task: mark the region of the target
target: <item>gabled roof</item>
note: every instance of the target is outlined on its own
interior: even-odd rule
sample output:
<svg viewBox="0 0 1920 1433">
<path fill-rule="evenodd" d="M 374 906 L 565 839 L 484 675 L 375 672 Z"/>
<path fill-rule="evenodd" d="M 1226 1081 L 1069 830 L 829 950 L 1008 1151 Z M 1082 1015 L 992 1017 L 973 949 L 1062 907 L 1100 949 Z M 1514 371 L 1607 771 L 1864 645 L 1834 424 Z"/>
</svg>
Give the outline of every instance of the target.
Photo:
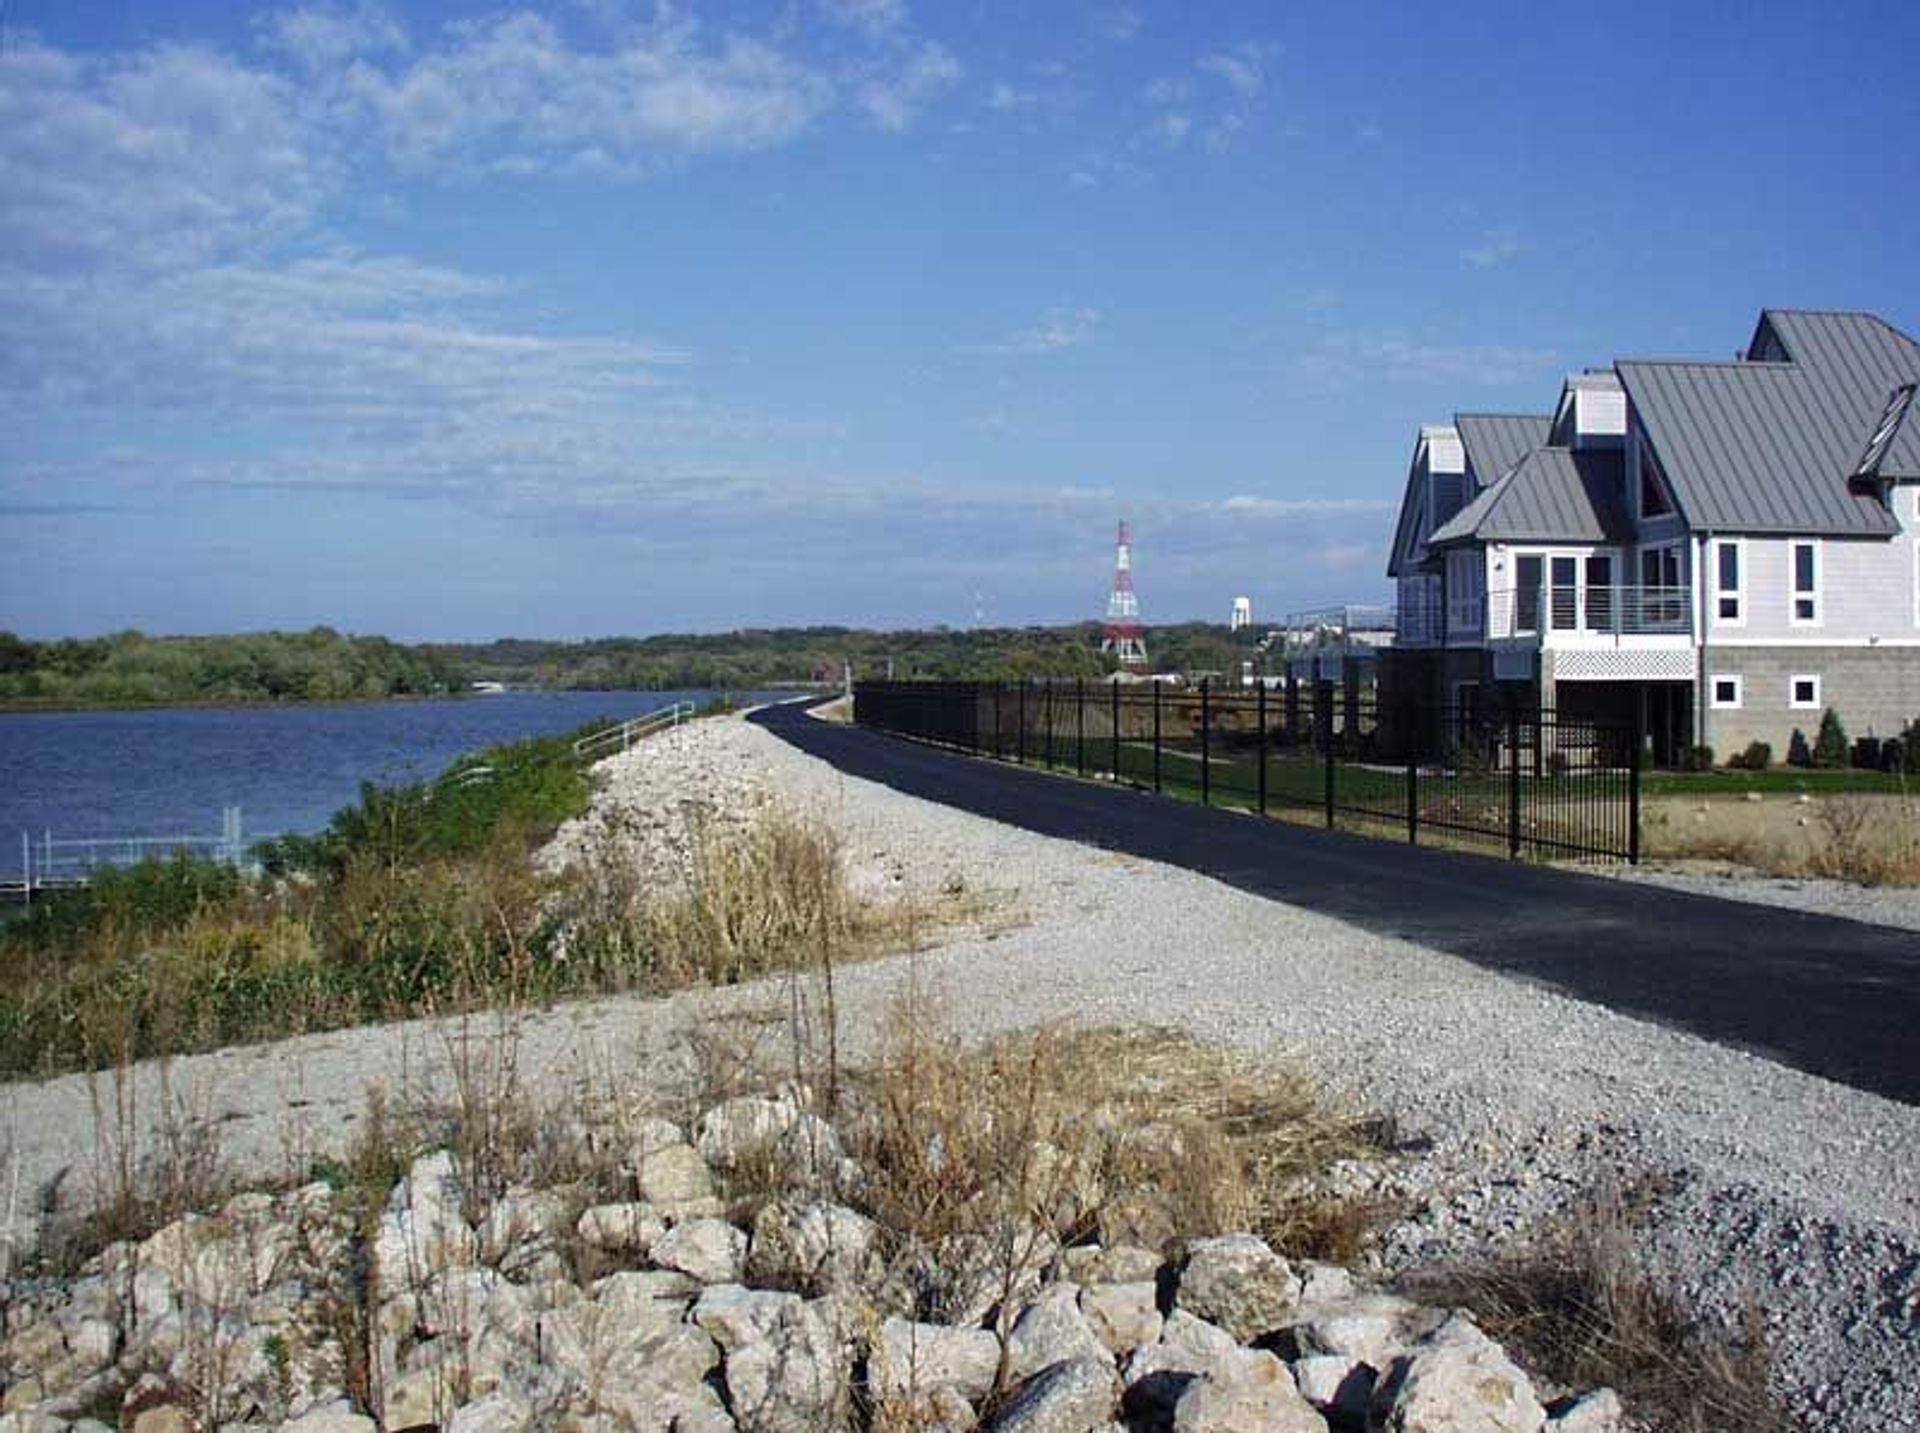
<svg viewBox="0 0 1920 1433">
<path fill-rule="evenodd" d="M 1481 490 L 1494 483 L 1530 452 L 1547 441 L 1552 419 L 1547 415 L 1462 413 L 1455 416 L 1455 425 L 1465 450 L 1470 472 Z"/>
<path fill-rule="evenodd" d="M 1892 389 L 1920 377 L 1920 344 L 1871 314 L 1767 309 L 1762 315 L 1746 359 L 1730 363 L 1621 361 L 1615 365 L 1689 528 L 1700 531 L 1886 536 L 1900 529 L 1877 495 L 1848 482 L 1884 413 Z M 1920 432 L 1903 423 L 1882 459 L 1882 476 L 1920 470 Z"/>
<path fill-rule="evenodd" d="M 1389 577 L 1399 577 L 1402 567 L 1402 556 L 1407 552 L 1419 511 L 1422 495 L 1419 489 L 1423 458 L 1428 458 L 1436 443 L 1452 457 L 1451 450 L 1459 448 L 1459 434 L 1447 425 L 1423 425 L 1409 464 L 1409 470 L 1386 572 Z M 1442 471 L 1456 471 L 1450 467 Z"/>
<path fill-rule="evenodd" d="M 1572 451 L 1561 446 L 1537 448 L 1429 538 L 1430 548 L 1468 542 L 1563 542 L 1589 544 L 1616 543 L 1631 540 L 1632 528 L 1622 502 L 1624 455 L 1618 451 Z"/>
</svg>

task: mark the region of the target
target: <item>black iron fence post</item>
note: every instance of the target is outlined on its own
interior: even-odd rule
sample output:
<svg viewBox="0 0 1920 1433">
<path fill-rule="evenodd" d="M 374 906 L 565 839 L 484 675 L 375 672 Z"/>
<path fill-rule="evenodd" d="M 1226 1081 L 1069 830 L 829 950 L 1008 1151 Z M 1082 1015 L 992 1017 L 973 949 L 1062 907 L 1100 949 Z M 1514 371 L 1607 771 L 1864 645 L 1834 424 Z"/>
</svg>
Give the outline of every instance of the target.
<svg viewBox="0 0 1920 1433">
<path fill-rule="evenodd" d="M 1016 761 L 1021 764 L 1025 764 L 1026 708 L 1026 680 L 1022 679 L 1017 689 L 1016 732 Z"/>
<path fill-rule="evenodd" d="M 1084 678 L 1076 678 L 1076 755 L 1077 775 L 1085 777 L 1087 769 L 1086 760 L 1085 699 Z"/>
<path fill-rule="evenodd" d="M 1257 752 L 1258 769 L 1257 780 L 1257 809 L 1259 814 L 1266 815 L 1268 798 L 1268 772 L 1269 750 L 1267 723 L 1267 685 L 1263 677 L 1258 684 L 1256 698 Z"/>
<path fill-rule="evenodd" d="M 1518 859 L 1521 843 L 1521 791 L 1522 767 L 1520 747 L 1521 723 L 1517 710 L 1509 709 L 1508 732 L 1509 785 L 1508 800 L 1509 857 Z"/>
<path fill-rule="evenodd" d="M 1332 829 L 1336 823 L 1336 758 L 1333 725 L 1333 691 L 1331 683 L 1321 681 L 1315 685 L 1315 724 L 1319 727 L 1323 746 L 1323 788 L 1324 820 L 1327 828 Z"/>
<path fill-rule="evenodd" d="M 1641 808 L 1642 786 L 1641 770 L 1645 755 L 1646 739 L 1643 704 L 1636 702 L 1632 731 L 1632 746 L 1629 759 L 1628 844 L 1628 860 L 1631 865 L 1639 865 L 1641 850 Z"/>
<path fill-rule="evenodd" d="M 1110 681 L 1111 738 L 1112 775 L 1116 785 L 1121 781 L 1120 748 L 1120 684 L 1116 678 Z"/>
<path fill-rule="evenodd" d="M 1210 805 L 1210 724 L 1209 701 L 1210 678 L 1202 677 L 1200 684 L 1200 698 L 1201 792 L 1203 805 Z"/>
<path fill-rule="evenodd" d="M 1157 794 L 1162 790 L 1161 728 L 1161 710 L 1160 685 L 1157 680 L 1152 682 L 1152 769 L 1153 789 Z"/>
<path fill-rule="evenodd" d="M 1418 844 L 1418 772 L 1417 751 L 1409 744 L 1406 771 L 1406 810 L 1408 839 L 1410 844 Z"/>
</svg>

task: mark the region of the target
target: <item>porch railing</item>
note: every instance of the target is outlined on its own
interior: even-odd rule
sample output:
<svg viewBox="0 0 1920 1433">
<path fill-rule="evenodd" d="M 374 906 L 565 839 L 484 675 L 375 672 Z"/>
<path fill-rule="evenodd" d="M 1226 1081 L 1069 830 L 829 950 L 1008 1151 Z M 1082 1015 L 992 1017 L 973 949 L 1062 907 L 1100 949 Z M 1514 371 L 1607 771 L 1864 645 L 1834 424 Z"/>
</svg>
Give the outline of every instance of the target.
<svg viewBox="0 0 1920 1433">
<path fill-rule="evenodd" d="M 1550 643 L 1554 635 L 1688 635 L 1692 629 L 1691 591 L 1687 587 L 1597 586 L 1544 584 L 1536 588 L 1494 589 L 1485 599 L 1486 635 L 1489 639 L 1533 637 Z"/>
</svg>

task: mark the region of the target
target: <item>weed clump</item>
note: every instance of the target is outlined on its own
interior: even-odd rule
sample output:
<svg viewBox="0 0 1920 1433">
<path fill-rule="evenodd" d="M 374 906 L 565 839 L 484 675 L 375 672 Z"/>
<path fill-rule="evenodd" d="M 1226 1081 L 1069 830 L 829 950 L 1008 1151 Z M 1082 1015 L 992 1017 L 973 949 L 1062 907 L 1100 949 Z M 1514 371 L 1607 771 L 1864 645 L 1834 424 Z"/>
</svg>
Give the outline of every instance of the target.
<svg viewBox="0 0 1920 1433">
<path fill-rule="evenodd" d="M 1576 1387 L 1612 1386 L 1652 1426 L 1675 1433 L 1713 1433 L 1734 1427 L 1756 1433 L 1784 1433 L 1790 1425 L 1769 1394 L 1769 1355 L 1757 1326 L 1730 1333 L 1696 1320 L 1677 1296 L 1648 1274 L 1634 1238 L 1650 1212 L 1658 1190 L 1643 1186 L 1627 1191 L 1598 1191 L 1580 1202 L 1524 1245 L 1472 1261 L 1417 1271 L 1405 1280 L 1409 1294 L 1426 1302 L 1466 1306 L 1491 1336 L 1517 1353 L 1534 1370 L 1561 1384 Z"/>
</svg>

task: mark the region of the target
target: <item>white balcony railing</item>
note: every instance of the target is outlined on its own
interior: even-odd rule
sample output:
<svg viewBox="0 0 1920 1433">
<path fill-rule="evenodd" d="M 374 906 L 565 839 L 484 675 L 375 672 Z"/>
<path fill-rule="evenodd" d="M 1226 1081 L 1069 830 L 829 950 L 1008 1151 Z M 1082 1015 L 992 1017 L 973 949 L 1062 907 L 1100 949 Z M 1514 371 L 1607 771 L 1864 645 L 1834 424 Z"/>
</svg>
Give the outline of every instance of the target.
<svg viewBox="0 0 1920 1433">
<path fill-rule="evenodd" d="M 1556 634 L 1629 636 L 1646 635 L 1689 635 L 1692 629 L 1691 590 L 1685 587 L 1575 586 L 1544 585 L 1536 588 L 1500 589 L 1490 592 L 1485 600 L 1486 638 L 1491 639 L 1535 637 L 1550 644 Z"/>
</svg>

